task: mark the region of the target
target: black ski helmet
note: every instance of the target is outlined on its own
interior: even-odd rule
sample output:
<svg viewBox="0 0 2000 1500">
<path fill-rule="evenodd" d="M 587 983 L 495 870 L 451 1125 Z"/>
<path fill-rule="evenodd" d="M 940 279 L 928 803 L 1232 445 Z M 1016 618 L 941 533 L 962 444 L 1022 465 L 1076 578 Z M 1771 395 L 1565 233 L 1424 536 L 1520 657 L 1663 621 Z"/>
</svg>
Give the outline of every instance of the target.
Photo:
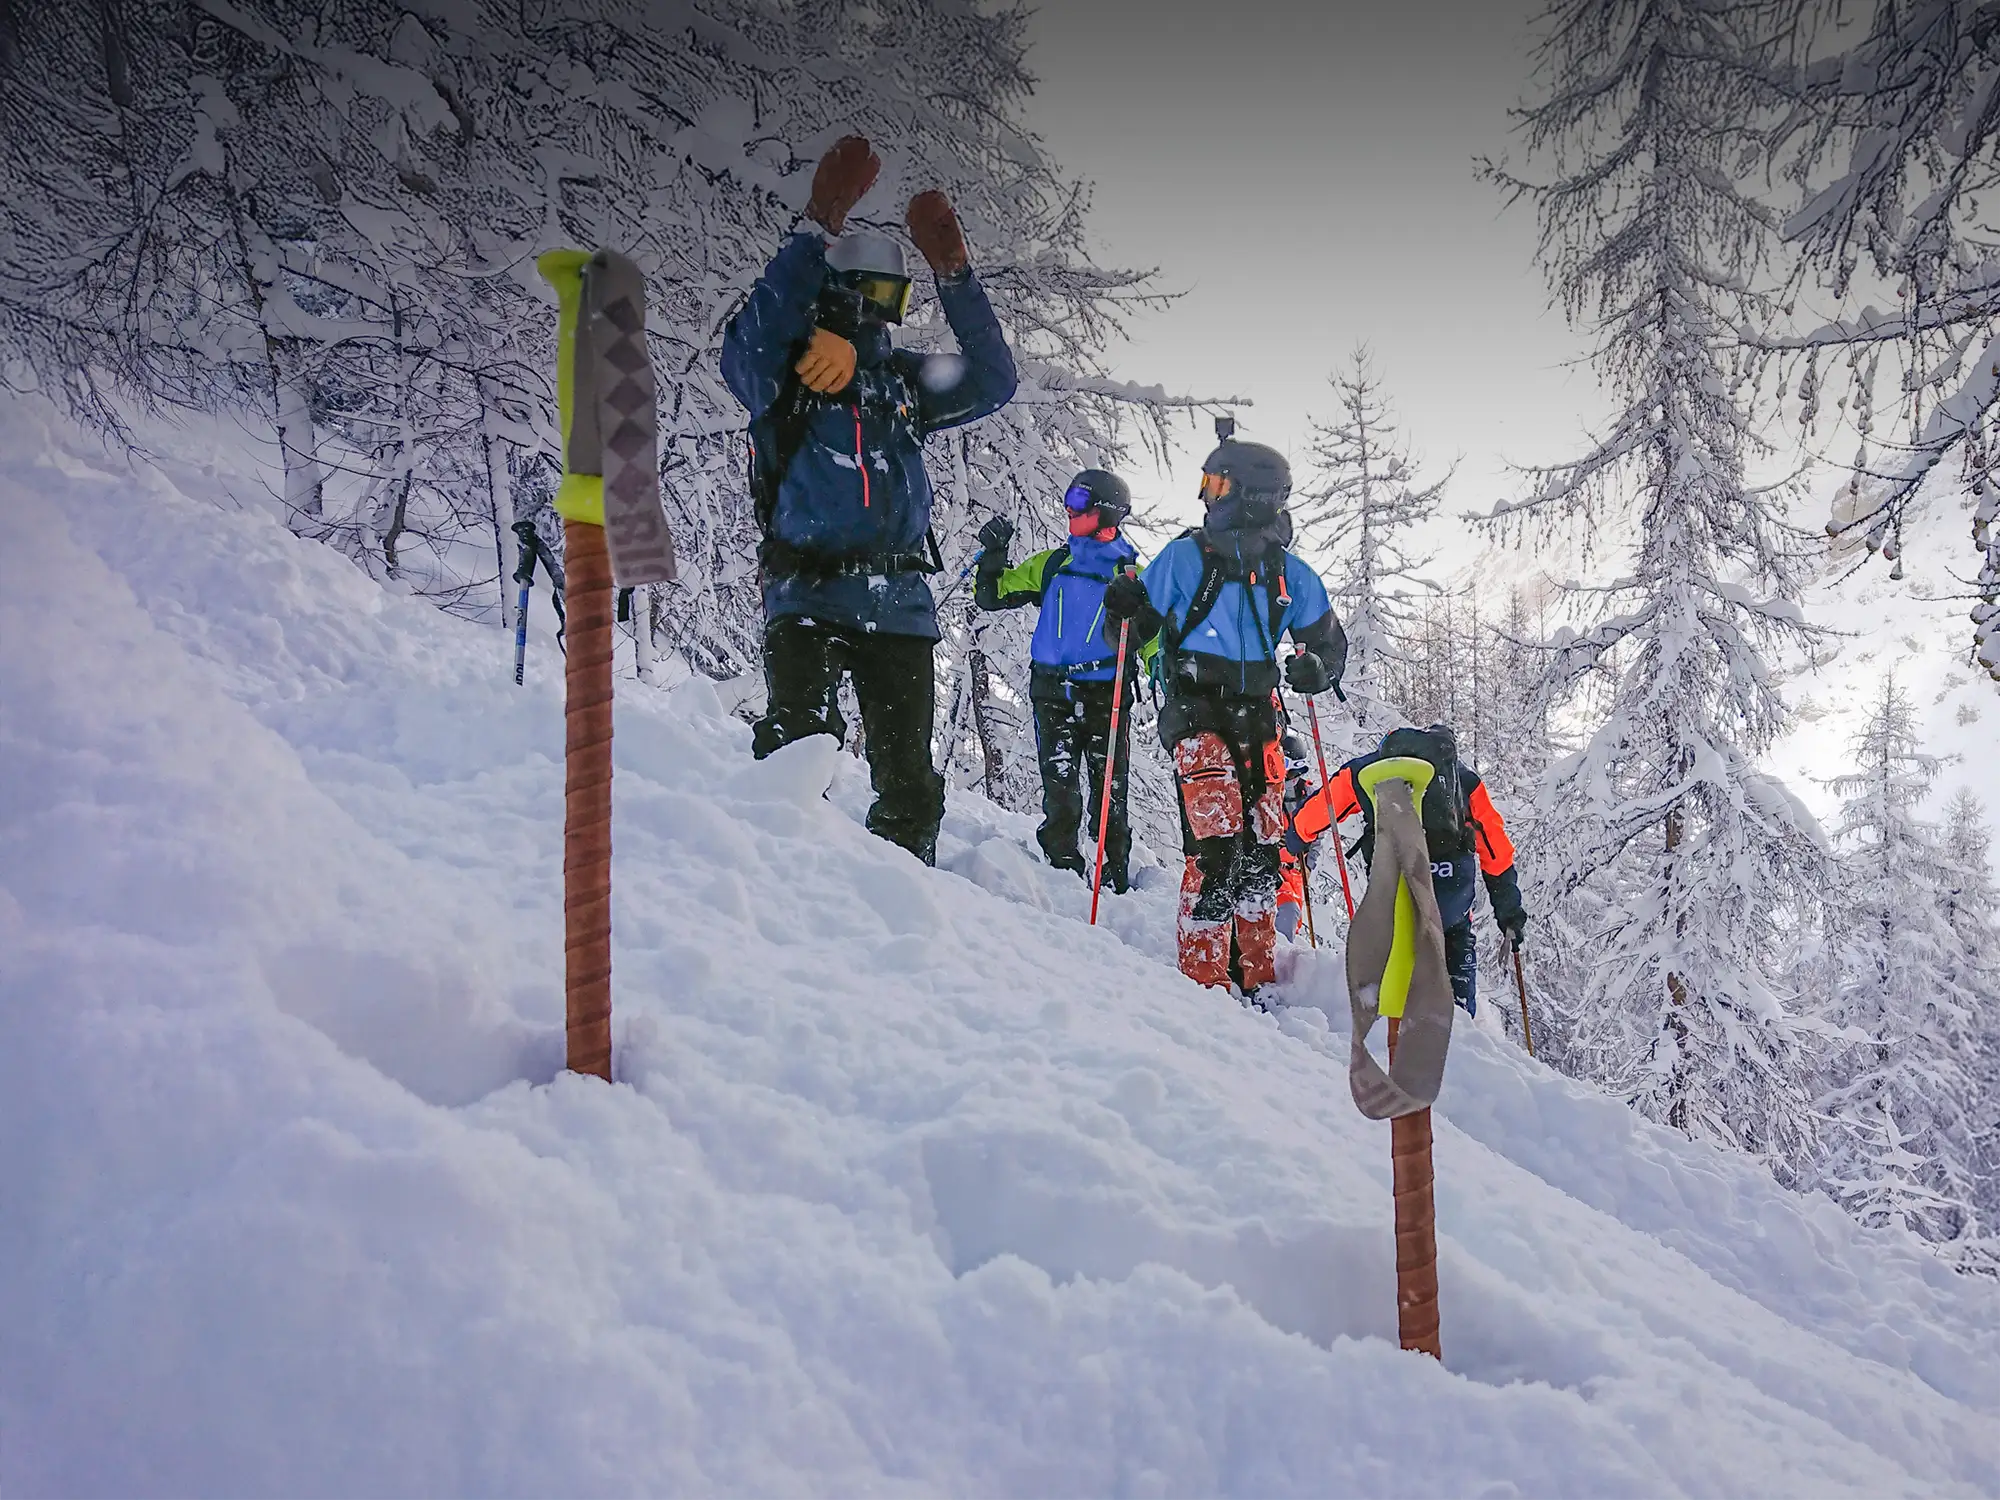
<svg viewBox="0 0 2000 1500">
<path fill-rule="evenodd" d="M 1101 526 L 1116 526 L 1131 514 L 1132 505 L 1129 487 L 1121 478 L 1107 470 L 1091 468 L 1080 471 L 1072 480 L 1065 493 L 1065 505 L 1072 514 L 1081 514 L 1092 509 L 1099 513 Z"/>
<path fill-rule="evenodd" d="M 1223 439 L 1203 462 L 1203 473 L 1229 477 L 1230 495 L 1246 503 L 1267 505 L 1273 515 L 1284 508 L 1291 494 L 1293 480 L 1289 463 L 1282 454 L 1267 445 L 1230 438 Z"/>
<path fill-rule="evenodd" d="M 1281 746 L 1289 775 L 1303 774 L 1310 770 L 1310 748 L 1305 738 L 1296 731 L 1287 729 L 1281 737 Z"/>
</svg>

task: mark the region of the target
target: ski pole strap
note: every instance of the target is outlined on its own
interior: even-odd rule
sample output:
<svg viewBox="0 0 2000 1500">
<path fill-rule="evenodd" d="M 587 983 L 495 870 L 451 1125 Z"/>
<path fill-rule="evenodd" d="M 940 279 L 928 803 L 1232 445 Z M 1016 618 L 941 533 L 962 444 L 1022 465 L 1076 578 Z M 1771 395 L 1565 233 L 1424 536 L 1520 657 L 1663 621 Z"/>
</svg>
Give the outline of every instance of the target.
<svg viewBox="0 0 2000 1500">
<path fill-rule="evenodd" d="M 672 540 L 662 506 L 659 482 L 656 384 L 645 328 L 646 290 L 643 275 L 631 260 L 615 252 L 565 249 L 546 252 L 536 260 L 539 272 L 558 294 L 558 401 L 565 475 L 554 503 L 563 518 L 604 528 L 614 582 L 620 587 L 672 581 L 677 572 Z"/>
<path fill-rule="evenodd" d="M 1415 968 L 1416 910 L 1406 879 L 1399 875 L 1394 908 L 1393 939 L 1381 981 L 1377 1007 L 1381 1016 L 1399 1019 L 1403 1015 Z M 1364 768 L 1356 779 L 1364 796 L 1374 803 L 1380 783 L 1390 780 L 1407 781 L 1412 791 L 1412 803 L 1420 806 L 1424 792 L 1435 773 L 1429 762 L 1410 757 L 1390 757 L 1375 762 Z"/>
</svg>

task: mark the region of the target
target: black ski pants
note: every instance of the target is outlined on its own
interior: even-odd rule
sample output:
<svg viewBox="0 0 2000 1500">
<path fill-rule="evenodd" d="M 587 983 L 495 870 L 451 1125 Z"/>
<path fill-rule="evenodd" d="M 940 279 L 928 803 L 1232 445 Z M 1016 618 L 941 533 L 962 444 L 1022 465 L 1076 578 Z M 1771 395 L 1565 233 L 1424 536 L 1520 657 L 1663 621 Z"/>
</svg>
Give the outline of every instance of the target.
<svg viewBox="0 0 2000 1500">
<path fill-rule="evenodd" d="M 1478 961 L 1476 940 L 1470 915 L 1445 929 L 1443 934 L 1447 969 L 1456 1002 L 1470 1015 L 1475 1014 Z"/>
<path fill-rule="evenodd" d="M 847 727 L 838 710 L 838 688 L 843 675 L 851 676 L 860 710 L 875 800 L 865 819 L 868 830 L 911 851 L 926 863 L 933 864 L 944 802 L 943 782 L 934 769 L 931 744 L 935 712 L 934 641 L 924 637 L 867 632 L 801 617 L 784 617 L 766 624 L 765 669 L 768 691 L 767 713 L 753 726 L 753 754 L 760 760 L 795 740 L 818 733 L 844 740 Z"/>
<path fill-rule="evenodd" d="M 1067 683 L 1067 698 L 1037 693 L 1032 697 L 1045 816 L 1036 836 L 1051 866 L 1089 871 L 1088 856 L 1078 850 L 1078 834 L 1087 813 L 1092 843 L 1098 838 L 1109 742 L 1113 684 L 1109 681 Z M 1115 892 L 1127 889 L 1131 838 L 1127 812 L 1130 712 L 1121 712 L 1114 766 L 1110 777 L 1111 805 L 1104 854 L 1105 881 Z M 1087 807 L 1083 772 L 1088 769 Z"/>
</svg>

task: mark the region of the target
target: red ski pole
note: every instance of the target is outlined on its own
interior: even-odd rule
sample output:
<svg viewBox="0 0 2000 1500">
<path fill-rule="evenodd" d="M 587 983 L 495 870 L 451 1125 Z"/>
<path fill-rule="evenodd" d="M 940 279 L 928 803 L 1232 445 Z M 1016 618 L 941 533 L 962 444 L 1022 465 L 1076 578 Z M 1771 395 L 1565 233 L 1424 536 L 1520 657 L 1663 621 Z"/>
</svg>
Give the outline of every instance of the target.
<svg viewBox="0 0 2000 1500">
<path fill-rule="evenodd" d="M 1122 703 L 1122 693 L 1130 625 L 1130 618 L 1121 620 L 1101 799 L 1097 847 L 1092 886 L 1090 925 L 1094 926 L 1098 912 L 1113 781 L 1115 777 L 1115 770 Z"/>
<path fill-rule="evenodd" d="M 1342 835 L 1334 815 L 1330 783 L 1314 698 L 1308 695 L 1307 702 L 1309 715 L 1321 778 L 1321 795 L 1326 802 L 1329 828 L 1333 841 L 1348 919 L 1352 922 L 1355 912 Z"/>
</svg>

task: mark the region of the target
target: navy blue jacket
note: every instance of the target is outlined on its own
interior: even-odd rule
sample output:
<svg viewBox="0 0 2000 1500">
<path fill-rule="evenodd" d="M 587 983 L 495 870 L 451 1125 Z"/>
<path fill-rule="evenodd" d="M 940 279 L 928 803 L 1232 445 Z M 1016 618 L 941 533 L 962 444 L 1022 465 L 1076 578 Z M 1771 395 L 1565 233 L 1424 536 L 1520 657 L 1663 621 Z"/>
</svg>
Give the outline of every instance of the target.
<svg viewBox="0 0 2000 1500">
<path fill-rule="evenodd" d="M 940 304 L 963 353 L 926 355 L 892 348 L 885 326 L 865 324 L 856 338 L 857 375 L 847 389 L 828 395 L 802 390 L 807 412 L 804 439 L 784 476 L 768 531 L 778 542 L 812 558 L 845 561 L 924 553 L 933 497 L 921 450 L 927 434 L 984 417 L 1007 403 L 1016 388 L 1015 365 L 983 289 L 969 272 L 937 282 Z M 721 362 L 724 379 L 752 416 L 752 439 L 763 453 L 775 448 L 774 409 L 811 332 L 826 271 L 825 241 L 817 231 L 794 234 L 775 256 L 725 333 Z M 932 593 L 922 573 L 904 571 L 877 575 L 764 577 L 766 620 L 800 616 L 887 634 L 939 637 Z"/>
</svg>

